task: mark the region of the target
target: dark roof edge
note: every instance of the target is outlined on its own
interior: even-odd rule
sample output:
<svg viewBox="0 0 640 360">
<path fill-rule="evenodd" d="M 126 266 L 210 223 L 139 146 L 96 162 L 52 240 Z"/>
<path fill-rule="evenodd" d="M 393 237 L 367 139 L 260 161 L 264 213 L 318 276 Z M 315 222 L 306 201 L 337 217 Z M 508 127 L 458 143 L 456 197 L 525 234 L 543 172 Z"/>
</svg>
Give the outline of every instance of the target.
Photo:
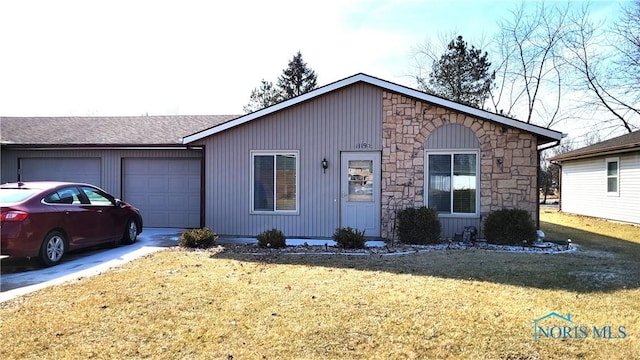
<svg viewBox="0 0 640 360">
<path fill-rule="evenodd" d="M 617 154 L 630 152 L 635 151 L 640 151 L 640 143 L 632 143 L 618 146 L 614 146 L 606 148 L 588 150 L 584 151 L 576 151 L 568 153 L 555 156 L 548 159 L 550 161 L 559 161 L 580 159 L 601 156 Z"/>
<path fill-rule="evenodd" d="M 202 118 L 225 117 L 237 118 L 243 116 L 243 114 L 202 114 L 194 115 L 185 114 L 183 115 L 121 115 L 111 116 L 107 115 L 93 116 L 80 116 L 76 115 L 62 116 L 7 116 L 1 115 L 0 119 L 83 119 L 87 120 L 122 119 L 137 119 L 168 118 L 166 119 L 175 118 Z"/>
<path fill-rule="evenodd" d="M 49 150 L 53 149 L 60 150 L 71 149 L 75 150 L 84 149 L 91 149 L 95 150 L 102 149 L 129 149 L 133 150 L 148 149 L 199 149 L 203 147 L 199 145 L 187 145 L 178 143 L 170 144 L 75 144 L 77 145 L 69 144 L 25 144 L 1 143 L 0 146 L 7 149 L 34 150 Z"/>
</svg>

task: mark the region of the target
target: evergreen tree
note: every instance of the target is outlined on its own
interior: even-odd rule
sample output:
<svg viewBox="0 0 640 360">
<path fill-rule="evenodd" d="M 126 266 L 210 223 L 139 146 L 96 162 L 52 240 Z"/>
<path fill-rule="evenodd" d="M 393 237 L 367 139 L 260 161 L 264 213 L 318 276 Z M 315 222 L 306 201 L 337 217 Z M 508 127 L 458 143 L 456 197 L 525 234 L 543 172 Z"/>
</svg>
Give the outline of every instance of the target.
<svg viewBox="0 0 640 360">
<path fill-rule="evenodd" d="M 300 95 L 317 88 L 317 77 L 314 71 L 304 62 L 300 50 L 289 63 L 287 68 L 283 70 L 283 74 L 278 79 L 277 85 L 275 87 L 272 82 L 263 79 L 260 87 L 252 90 L 249 103 L 242 108 L 247 113 L 256 111 Z"/>
<path fill-rule="evenodd" d="M 307 65 L 303 60 L 300 50 L 298 52 L 289 63 L 287 68 L 283 70 L 283 74 L 278 79 L 278 87 L 282 94 L 284 99 L 289 99 L 298 96 L 314 89 L 317 87 L 317 78 L 315 73 L 312 69 L 307 67 Z"/>
<path fill-rule="evenodd" d="M 275 104 L 283 100 L 280 91 L 274 86 L 272 82 L 262 79 L 261 82 L 261 86 L 252 90 L 249 103 L 242 108 L 247 113 L 253 112 L 267 107 Z"/>
<path fill-rule="evenodd" d="M 491 64 L 488 60 L 488 54 L 474 47 L 469 48 L 461 35 L 449 43 L 447 50 L 438 61 L 434 61 L 428 82 L 421 78 L 417 78 L 419 85 L 427 92 L 460 103 L 478 108 L 482 107 L 489 96 L 495 73 L 490 71 Z"/>
</svg>

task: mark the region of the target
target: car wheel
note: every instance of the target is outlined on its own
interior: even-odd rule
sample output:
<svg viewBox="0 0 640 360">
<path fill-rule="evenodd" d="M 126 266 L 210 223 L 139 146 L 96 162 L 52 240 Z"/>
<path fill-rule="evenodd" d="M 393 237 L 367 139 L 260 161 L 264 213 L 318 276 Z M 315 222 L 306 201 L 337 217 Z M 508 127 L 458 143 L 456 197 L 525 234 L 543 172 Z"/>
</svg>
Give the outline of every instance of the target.
<svg viewBox="0 0 640 360">
<path fill-rule="evenodd" d="M 41 263 L 45 266 L 50 266 L 57 265 L 61 260 L 66 250 L 66 242 L 64 236 L 61 232 L 57 231 L 53 231 L 48 233 L 43 242 L 40 250 L 40 254 L 39 258 Z"/>
<path fill-rule="evenodd" d="M 134 243 L 137 239 L 138 231 L 138 227 L 137 223 L 134 218 L 130 218 L 127 222 L 127 224 L 125 228 L 125 230 L 122 241 L 123 244 L 128 245 Z"/>
</svg>

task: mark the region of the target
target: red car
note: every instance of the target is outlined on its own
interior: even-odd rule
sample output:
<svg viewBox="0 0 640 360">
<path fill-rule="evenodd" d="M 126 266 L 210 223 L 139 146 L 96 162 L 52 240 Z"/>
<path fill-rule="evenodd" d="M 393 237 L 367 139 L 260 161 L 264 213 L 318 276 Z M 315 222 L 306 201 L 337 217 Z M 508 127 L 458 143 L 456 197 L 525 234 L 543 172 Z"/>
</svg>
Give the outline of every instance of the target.
<svg viewBox="0 0 640 360">
<path fill-rule="evenodd" d="M 19 182 L 0 185 L 0 254 L 18 257 L 38 257 L 42 264 L 46 266 L 57 265 L 67 251 L 108 243 L 116 245 L 134 243 L 142 230 L 142 218 L 138 209 L 116 198 L 99 188 L 89 184 L 60 182 Z"/>
</svg>

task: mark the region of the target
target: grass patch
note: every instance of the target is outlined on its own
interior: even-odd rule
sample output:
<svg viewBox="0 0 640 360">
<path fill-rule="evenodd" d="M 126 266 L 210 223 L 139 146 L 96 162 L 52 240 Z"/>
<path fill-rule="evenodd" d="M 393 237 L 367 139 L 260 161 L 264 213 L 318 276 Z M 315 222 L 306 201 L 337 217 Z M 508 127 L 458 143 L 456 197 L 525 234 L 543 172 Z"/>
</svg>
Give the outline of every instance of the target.
<svg viewBox="0 0 640 360">
<path fill-rule="evenodd" d="M 640 228 L 553 213 L 542 212 L 542 227 L 548 238 L 569 238 L 581 248 L 573 253 L 555 255 L 452 250 L 390 257 L 330 255 L 281 255 L 276 251 L 267 256 L 174 249 L 151 255 L 97 276 L 37 292 L 0 305 L 1 358 L 77 359 L 82 358 L 226 359 L 230 354 L 235 359 L 292 358 L 300 359 L 337 358 L 387 359 L 392 358 L 501 358 L 524 359 L 559 358 L 635 358 L 640 351 Z M 626 326 L 627 337 L 623 339 L 544 339 L 533 341 L 533 320 L 553 311 L 571 315 L 576 324 Z"/>
</svg>

